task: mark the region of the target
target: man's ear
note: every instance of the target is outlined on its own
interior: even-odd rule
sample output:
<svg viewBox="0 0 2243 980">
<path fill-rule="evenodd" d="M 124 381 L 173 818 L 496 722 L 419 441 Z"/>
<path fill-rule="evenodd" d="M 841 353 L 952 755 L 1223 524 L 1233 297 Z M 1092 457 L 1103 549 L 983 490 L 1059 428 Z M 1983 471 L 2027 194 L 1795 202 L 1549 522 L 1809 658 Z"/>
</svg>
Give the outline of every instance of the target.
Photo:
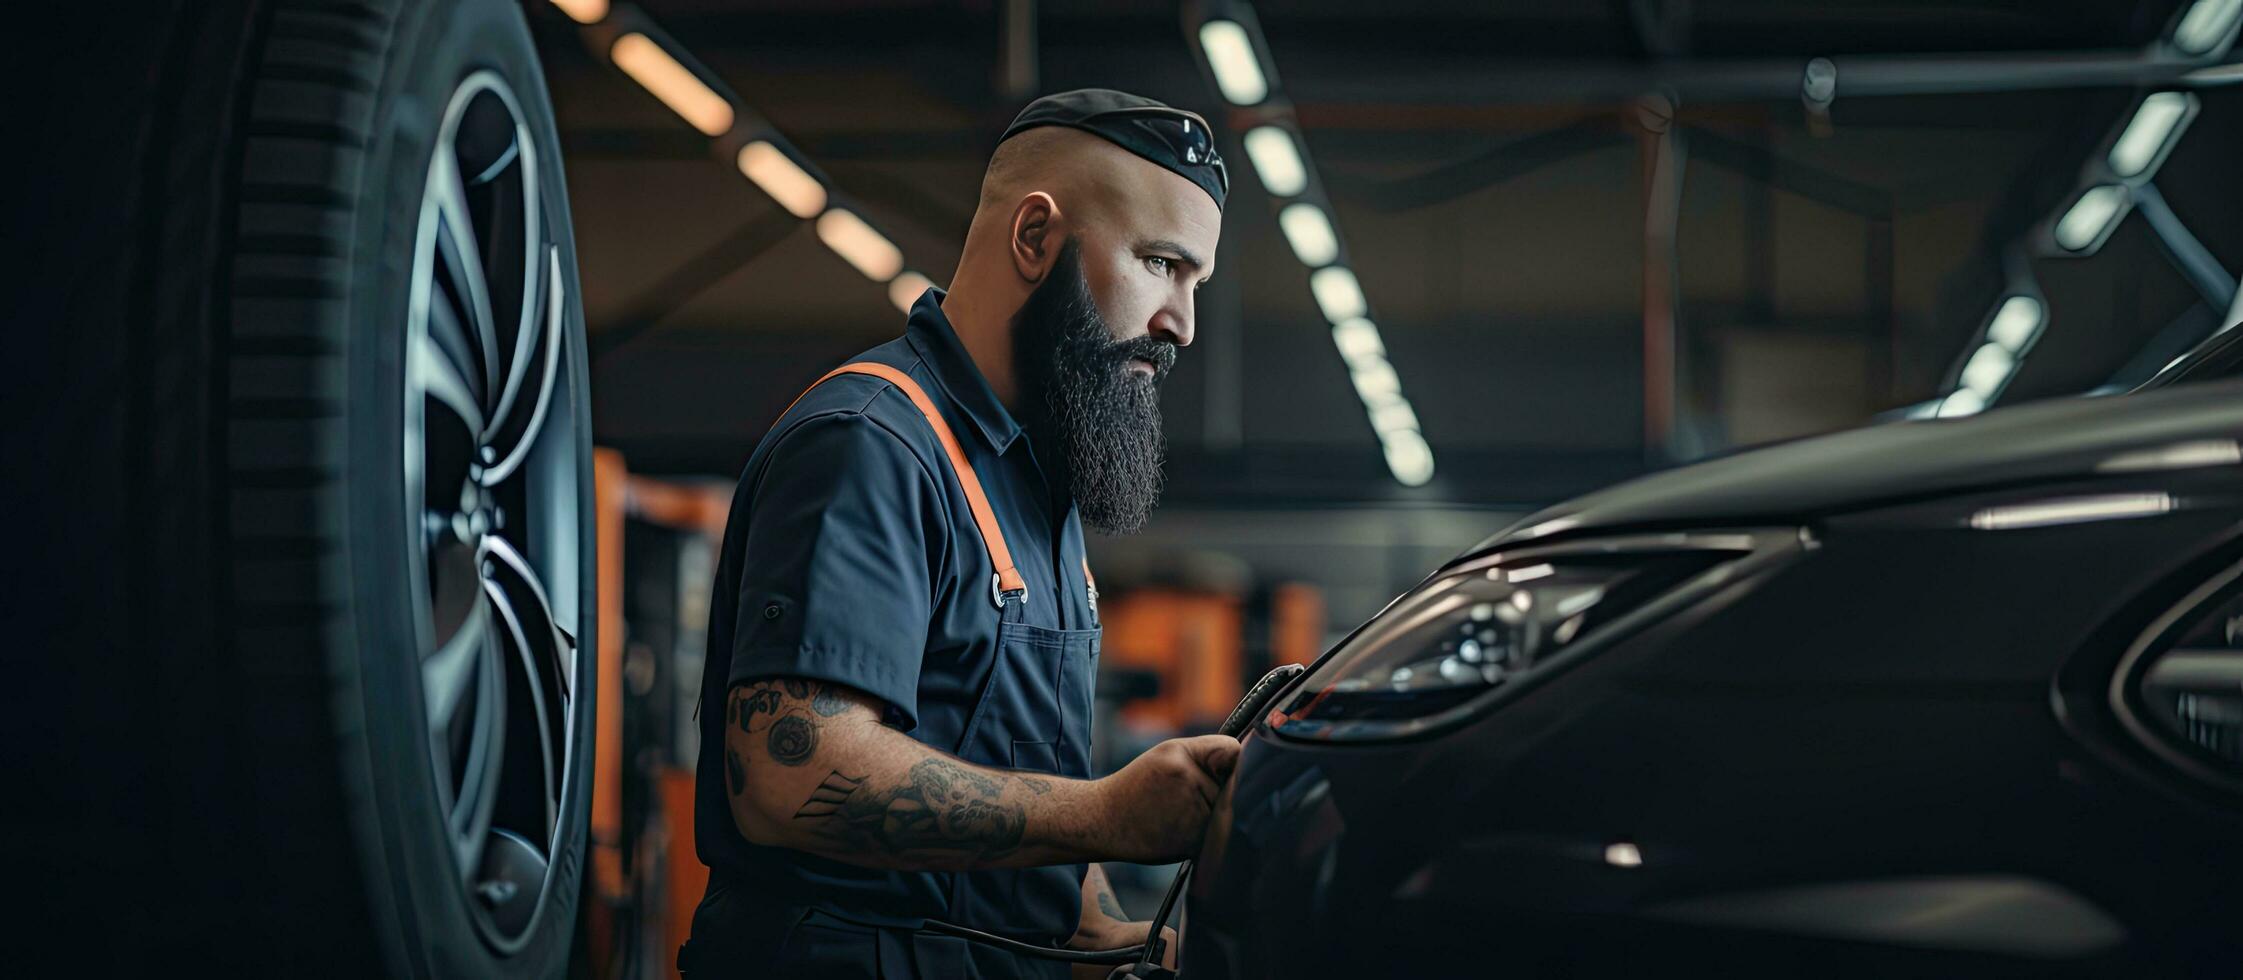
<svg viewBox="0 0 2243 980">
<path fill-rule="evenodd" d="M 1028 283 L 1039 283 L 1053 265 L 1061 238 L 1057 225 L 1062 216 L 1054 199 L 1046 192 L 1037 191 L 1028 193 L 1016 208 L 1012 221 L 1008 241 L 1008 250 L 1018 274 Z"/>
</svg>

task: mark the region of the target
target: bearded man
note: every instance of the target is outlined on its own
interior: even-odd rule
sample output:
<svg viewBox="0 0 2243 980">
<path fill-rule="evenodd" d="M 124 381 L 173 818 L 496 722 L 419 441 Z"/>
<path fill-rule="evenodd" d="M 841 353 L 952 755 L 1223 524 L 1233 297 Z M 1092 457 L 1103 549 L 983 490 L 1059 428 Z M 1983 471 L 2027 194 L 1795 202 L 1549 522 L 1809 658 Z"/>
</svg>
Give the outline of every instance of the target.
<svg viewBox="0 0 2243 980">
<path fill-rule="evenodd" d="M 1161 488 L 1160 384 L 1194 333 L 1194 292 L 1211 272 L 1229 178 L 1202 118 L 1146 99 L 1103 89 L 1040 98 L 1000 138 L 950 291 L 929 289 L 912 308 L 903 337 L 870 350 L 808 389 L 761 441 L 737 486 L 715 582 L 701 705 L 695 844 L 712 874 L 680 961 L 688 976 L 1065 976 L 1068 966 L 927 929 L 932 919 L 1038 946 L 1104 950 L 1149 941 L 1149 923 L 1127 921 L 1095 861 L 1174 862 L 1196 852 L 1212 802 L 1235 761 L 1238 743 L 1221 735 L 1168 740 L 1105 778 L 1089 779 L 1089 744 L 1099 622 L 1081 526 L 1122 534 L 1141 528 Z"/>
</svg>

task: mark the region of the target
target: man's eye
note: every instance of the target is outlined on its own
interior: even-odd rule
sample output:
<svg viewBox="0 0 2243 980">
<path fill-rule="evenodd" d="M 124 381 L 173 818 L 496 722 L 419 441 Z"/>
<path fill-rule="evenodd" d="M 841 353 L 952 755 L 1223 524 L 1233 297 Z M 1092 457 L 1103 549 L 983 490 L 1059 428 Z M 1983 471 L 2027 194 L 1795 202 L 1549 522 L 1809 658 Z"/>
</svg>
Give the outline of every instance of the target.
<svg viewBox="0 0 2243 980">
<path fill-rule="evenodd" d="M 1149 256 L 1144 259 L 1148 269 L 1158 275 L 1165 276 L 1169 274 L 1173 266 L 1172 260 L 1161 256 Z"/>
</svg>

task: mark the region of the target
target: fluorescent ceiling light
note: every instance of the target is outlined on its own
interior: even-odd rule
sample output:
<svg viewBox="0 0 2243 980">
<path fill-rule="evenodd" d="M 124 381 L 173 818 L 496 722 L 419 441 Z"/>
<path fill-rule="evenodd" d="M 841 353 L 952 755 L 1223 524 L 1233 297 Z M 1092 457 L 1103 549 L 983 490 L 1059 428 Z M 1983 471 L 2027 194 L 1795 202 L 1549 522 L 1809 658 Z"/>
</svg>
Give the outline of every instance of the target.
<svg viewBox="0 0 2243 980">
<path fill-rule="evenodd" d="M 1383 435 L 1400 430 L 1418 430 L 1420 426 L 1412 408 L 1406 400 L 1398 399 L 1390 403 L 1371 408 L 1369 412 L 1370 421 L 1375 431 Z"/>
<path fill-rule="evenodd" d="M 553 4 L 574 20 L 581 24 L 593 24 L 603 19 L 609 11 L 609 0 L 552 0 Z"/>
<path fill-rule="evenodd" d="M 627 33 L 613 43 L 610 54 L 615 65 L 700 132 L 713 137 L 729 131 L 734 121 L 733 107 L 669 53 L 642 33 Z"/>
<path fill-rule="evenodd" d="M 1242 138 L 1248 157 L 1266 190 L 1274 196 L 1287 197 L 1299 194 L 1305 189 L 1307 181 L 1306 166 L 1292 135 L 1280 126 L 1264 125 L 1251 130 Z"/>
<path fill-rule="evenodd" d="M 2016 362 L 2014 357 L 2001 344 L 1988 343 L 1979 347 L 1961 371 L 1960 380 L 1964 389 L 1976 392 L 1983 397 L 1988 397 L 1995 393 L 2008 378 Z"/>
<path fill-rule="evenodd" d="M 1382 448 L 1390 471 L 1397 481 L 1407 486 L 1421 486 L 1430 480 L 1434 471 L 1434 462 L 1430 448 L 1421 434 L 1414 430 L 1399 430 L 1381 435 Z"/>
<path fill-rule="evenodd" d="M 2157 92 L 2146 97 L 2111 149 L 2108 159 L 2114 174 L 2130 178 L 2143 174 L 2172 141 L 2189 108 L 2192 95 L 2180 92 Z"/>
<path fill-rule="evenodd" d="M 2059 220 L 2054 230 L 2054 239 L 2059 246 L 2071 251 L 2084 250 L 2102 238 L 2118 215 L 2125 199 L 2124 188 L 2107 184 L 2088 188 Z"/>
<path fill-rule="evenodd" d="M 1333 339 L 1345 362 L 1352 366 L 1370 359 L 1383 359 L 1385 352 L 1382 340 L 1376 327 L 1370 320 L 1359 317 L 1342 321 L 1332 327 Z"/>
<path fill-rule="evenodd" d="M 1302 202 L 1286 206 L 1279 214 L 1280 227 L 1299 260 L 1312 269 L 1330 264 L 1338 257 L 1339 243 L 1331 223 L 1322 209 L 1313 204 Z"/>
<path fill-rule="evenodd" d="M 827 192 L 820 182 L 801 167 L 783 151 L 766 140 L 755 140 L 742 147 L 737 156 L 737 164 L 742 173 L 796 218 L 807 220 L 819 214 L 827 204 Z"/>
<path fill-rule="evenodd" d="M 1358 394 L 1367 405 L 1394 404 L 1400 397 L 1400 388 L 1398 376 L 1389 363 L 1382 360 L 1373 360 L 1356 367 L 1351 372 L 1351 379 Z"/>
<path fill-rule="evenodd" d="M 900 250 L 858 216 L 848 210 L 832 209 L 819 216 L 815 226 L 817 235 L 828 247 L 863 274 L 876 282 L 887 282 L 902 272 L 903 260 Z"/>
<path fill-rule="evenodd" d="M 2211 51 L 2234 28 L 2238 13 L 2243 11 L 2243 0 L 2197 0 L 2176 26 L 2174 33 L 2174 43 L 2184 51 L 2193 54 L 2201 54 Z"/>
<path fill-rule="evenodd" d="M 2038 331 L 2041 323 L 2042 307 L 2038 300 L 2030 296 L 2014 295 L 2006 299 L 1991 320 L 1987 329 L 1988 339 L 2001 345 L 2013 354 L 2021 351 Z"/>
<path fill-rule="evenodd" d="M 1328 321 L 1335 323 L 1364 316 L 1367 311 L 1367 302 L 1353 273 L 1343 266 L 1328 266 L 1311 273 L 1310 284 L 1314 297 Z"/>
<path fill-rule="evenodd" d="M 1255 105 L 1268 95 L 1267 81 L 1253 49 L 1251 40 L 1242 25 L 1230 20 L 1209 20 L 1200 27 L 1199 34 L 1201 45 L 1218 86 L 1225 98 L 1237 105 Z"/>
<path fill-rule="evenodd" d="M 888 286 L 888 295 L 893 305 L 900 311 L 908 314 L 916 302 L 933 283 L 926 277 L 918 272 L 906 271 L 891 281 Z"/>
<path fill-rule="evenodd" d="M 1971 527 L 1981 530 L 2007 530 L 2159 515 L 2175 510 L 2175 500 L 2166 493 L 2128 493 L 2086 496 L 1988 508 L 1979 511 L 1971 517 Z"/>
<path fill-rule="evenodd" d="M 1967 416 L 1982 411 L 1986 405 L 1986 399 L 1977 392 L 1967 389 L 1960 389 L 1949 394 L 1940 404 L 1936 414 L 1941 418 Z"/>
</svg>

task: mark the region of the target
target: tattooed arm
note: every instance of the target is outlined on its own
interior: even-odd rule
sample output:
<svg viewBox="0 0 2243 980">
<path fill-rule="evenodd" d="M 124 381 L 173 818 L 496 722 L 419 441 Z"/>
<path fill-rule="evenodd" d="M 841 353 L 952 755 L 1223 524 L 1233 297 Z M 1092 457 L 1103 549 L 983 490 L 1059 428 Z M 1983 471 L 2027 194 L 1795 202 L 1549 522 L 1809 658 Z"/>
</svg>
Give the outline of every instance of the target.
<svg viewBox="0 0 2243 980">
<path fill-rule="evenodd" d="M 1090 782 L 978 766 L 942 753 L 880 723 L 879 702 L 850 688 L 797 678 L 773 678 L 739 684 L 730 691 L 726 712 L 726 783 L 735 824 L 747 840 L 797 849 L 868 867 L 937 870 L 1031 866 L 1110 858 L 1154 862 L 1178 859 L 1196 850 L 1217 787 L 1236 758 L 1237 742 L 1216 735 L 1164 742 L 1113 776 Z"/>
</svg>

